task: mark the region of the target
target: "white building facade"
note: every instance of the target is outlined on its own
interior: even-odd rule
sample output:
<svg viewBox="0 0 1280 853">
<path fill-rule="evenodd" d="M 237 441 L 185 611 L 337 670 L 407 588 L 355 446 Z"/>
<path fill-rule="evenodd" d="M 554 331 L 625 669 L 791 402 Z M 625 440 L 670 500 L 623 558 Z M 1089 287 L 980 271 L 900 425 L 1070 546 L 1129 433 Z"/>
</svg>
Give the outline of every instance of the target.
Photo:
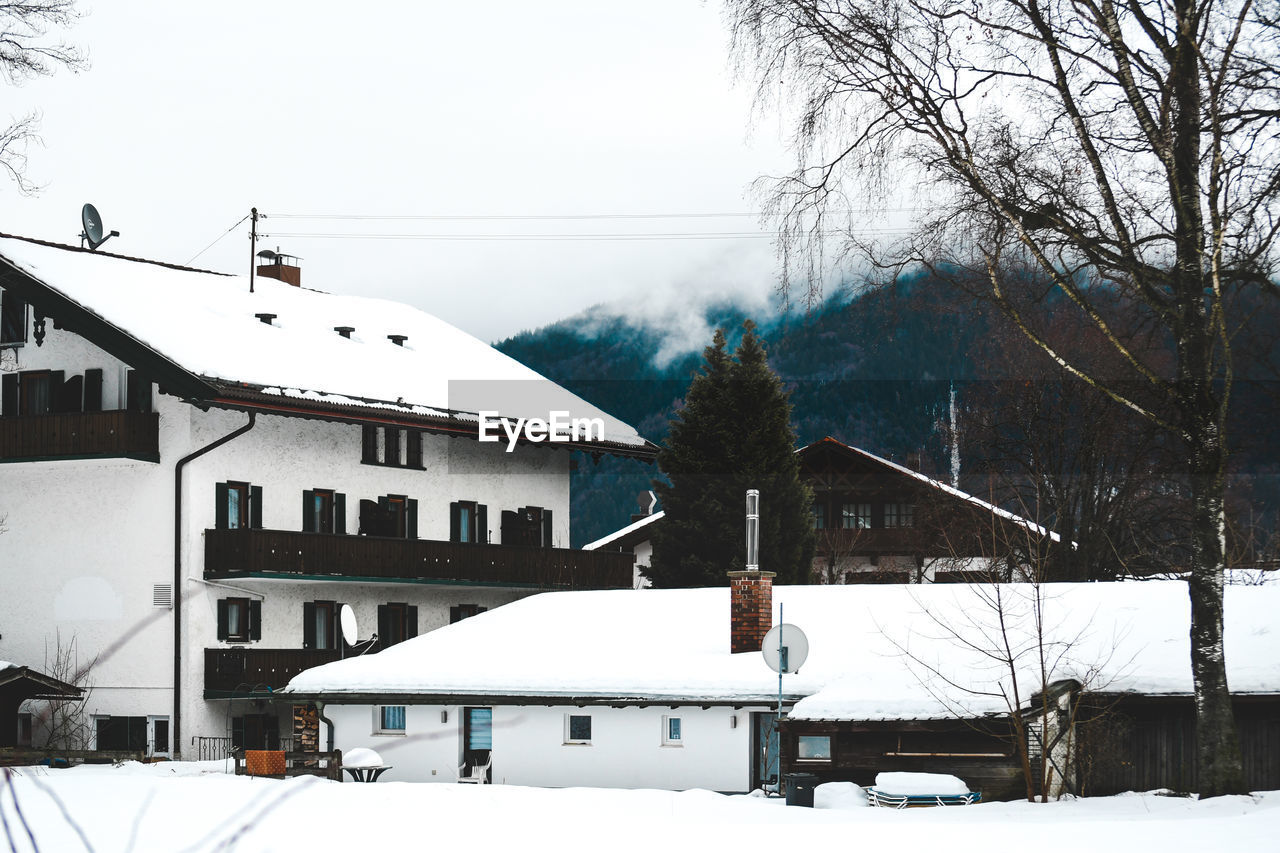
<svg viewBox="0 0 1280 853">
<path fill-rule="evenodd" d="M 273 747 L 315 735 L 312 712 L 267 700 L 298 671 L 352 654 L 366 654 L 543 589 L 630 587 L 631 564 L 569 550 L 569 448 L 650 458 L 654 449 L 631 430 L 481 343 L 408 306 L 320 294 L 259 276 L 252 295 L 245 280 L 5 237 L 0 240 L 0 377 L 4 391 L 0 431 L 0 658 L 50 670 L 61 648 L 73 669 L 50 674 L 90 687 L 85 745 L 183 757 L 213 756 L 231 745 Z M 515 448 L 477 441 L 475 409 L 459 410 L 462 395 L 513 419 L 565 409 L 609 424 L 604 439 L 561 443 L 525 441 Z M 338 616 L 344 603 L 354 609 L 362 642 L 351 648 L 343 641 Z M 454 375 L 470 386 L 453 392 Z"/>
</svg>

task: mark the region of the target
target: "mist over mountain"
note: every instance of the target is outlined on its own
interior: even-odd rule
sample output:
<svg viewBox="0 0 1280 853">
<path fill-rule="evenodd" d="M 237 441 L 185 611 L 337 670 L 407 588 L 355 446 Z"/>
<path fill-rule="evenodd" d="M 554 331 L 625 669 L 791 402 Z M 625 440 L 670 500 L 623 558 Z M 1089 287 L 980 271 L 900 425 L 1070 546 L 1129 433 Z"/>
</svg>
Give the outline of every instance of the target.
<svg viewBox="0 0 1280 853">
<path fill-rule="evenodd" d="M 656 317 L 639 316 L 635 305 L 617 309 L 602 305 L 538 330 L 522 332 L 494 346 L 630 424 L 651 441 L 661 444 L 715 329 L 725 329 L 731 349 L 737 346 L 745 319 L 753 320 L 766 344 L 770 363 L 790 392 L 798 441 L 802 445 L 829 435 L 947 482 L 952 481 L 950 407 L 953 390 L 958 401 L 963 464 L 958 486 L 993 499 L 987 446 L 966 440 L 966 419 L 980 416 L 979 408 L 1016 394 L 1014 389 L 1045 380 L 1047 362 L 1000 313 L 921 275 L 888 288 L 844 291 L 807 311 L 720 298 L 687 308 L 655 307 Z M 1249 319 L 1251 343 L 1240 337 L 1233 406 L 1231 499 L 1240 517 L 1272 519 L 1263 527 L 1270 540 L 1280 540 L 1280 396 L 1273 342 L 1280 339 L 1280 313 L 1243 296 L 1236 310 Z M 659 475 L 656 466 L 624 459 L 579 454 L 572 478 L 573 548 L 625 526 L 636 509 L 636 497 Z M 1072 424 L 1086 430 L 1097 425 Z"/>
</svg>

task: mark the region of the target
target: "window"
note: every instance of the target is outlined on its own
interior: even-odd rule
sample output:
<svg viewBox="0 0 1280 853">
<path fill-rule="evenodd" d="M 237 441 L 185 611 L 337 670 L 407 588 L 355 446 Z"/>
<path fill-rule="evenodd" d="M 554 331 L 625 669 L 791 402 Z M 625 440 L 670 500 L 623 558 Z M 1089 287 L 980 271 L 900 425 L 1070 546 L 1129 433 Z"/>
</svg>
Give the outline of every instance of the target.
<svg viewBox="0 0 1280 853">
<path fill-rule="evenodd" d="M 303 649 L 330 650 L 338 649 L 343 642 L 338 619 L 342 605 L 337 601 L 323 601 L 303 602 Z"/>
<path fill-rule="evenodd" d="M 30 713 L 19 713 L 17 716 L 17 729 L 15 745 L 19 747 L 28 747 L 32 746 L 33 738 L 33 715 Z"/>
<path fill-rule="evenodd" d="M 226 598 L 217 601 L 217 639 L 228 642 L 246 642 L 260 639 L 261 601 L 244 598 Z"/>
<path fill-rule="evenodd" d="M 492 749 L 492 708 L 464 708 L 464 763 L 482 763 Z"/>
<path fill-rule="evenodd" d="M 280 745 L 278 716 L 272 714 L 247 714 L 232 718 L 232 728 L 231 735 L 233 748 L 248 749 L 278 749 Z"/>
<path fill-rule="evenodd" d="M 19 409 L 21 415 L 36 415 L 45 414 L 53 411 L 52 400 L 52 393 L 53 377 L 50 371 L 29 371 L 18 374 L 19 392 Z"/>
<path fill-rule="evenodd" d="M 416 539 L 418 535 L 417 525 L 418 511 L 418 502 L 403 495 L 385 495 L 375 500 L 360 500 L 359 516 L 359 535 Z"/>
<path fill-rule="evenodd" d="M 566 715 L 566 721 L 565 744 L 590 744 L 592 737 L 592 717 L 588 715 Z"/>
<path fill-rule="evenodd" d="M 422 433 L 418 430 L 367 425 L 362 430 L 361 462 L 365 464 L 381 465 L 422 469 Z"/>
<path fill-rule="evenodd" d="M 826 529 L 826 508 L 824 504 L 818 503 L 814 503 L 811 510 L 814 530 Z"/>
<path fill-rule="evenodd" d="M 668 716 L 664 715 L 662 718 L 663 729 L 662 744 L 665 746 L 682 746 L 682 721 L 680 717 L 676 716 Z"/>
<path fill-rule="evenodd" d="M 797 760 L 802 761 L 831 761 L 832 757 L 830 740 L 830 736 L 799 735 L 797 743 Z"/>
<path fill-rule="evenodd" d="M 847 529 L 868 529 L 872 527 L 871 503 L 844 503 L 842 509 L 842 528 Z"/>
<path fill-rule="evenodd" d="M 474 604 L 462 604 L 450 606 L 450 624 L 455 623 L 467 618 L 477 615 L 486 611 L 487 607 Z"/>
<path fill-rule="evenodd" d="M 375 706 L 375 727 L 374 734 L 404 735 L 406 730 L 406 706 L 400 705 Z"/>
<path fill-rule="evenodd" d="M 472 501 L 458 501 L 450 503 L 450 541 L 462 543 L 488 543 L 487 516 L 487 507 Z"/>
<path fill-rule="evenodd" d="M 885 507 L 885 528 L 905 528 L 914 526 L 914 505 L 906 503 L 887 503 Z"/>
<path fill-rule="evenodd" d="M 13 294 L 7 291 L 0 291 L 0 346 L 22 345 L 26 340 L 26 304 Z"/>
<path fill-rule="evenodd" d="M 379 648 L 383 649 L 417 636 L 418 607 L 402 603 L 390 603 L 378 606 L 377 612 Z"/>
<path fill-rule="evenodd" d="M 502 516 L 501 544 L 527 547 L 552 547 L 553 521 L 553 514 L 551 510 L 538 507 L 523 507 L 516 511 L 503 511 Z"/>
<path fill-rule="evenodd" d="M 304 490 L 303 499 L 303 532 L 345 534 L 345 495 L 326 489 Z"/>
<path fill-rule="evenodd" d="M 152 722 L 153 733 L 152 754 L 166 754 L 170 752 L 169 722 L 168 718 L 155 718 Z"/>
<path fill-rule="evenodd" d="M 94 719 L 97 750 L 145 752 L 147 748 L 147 717 L 143 716 L 130 717 L 120 716 L 99 716 Z"/>
<path fill-rule="evenodd" d="M 215 525 L 217 529 L 261 529 L 262 486 L 253 486 L 245 482 L 229 481 L 215 485 Z"/>
</svg>

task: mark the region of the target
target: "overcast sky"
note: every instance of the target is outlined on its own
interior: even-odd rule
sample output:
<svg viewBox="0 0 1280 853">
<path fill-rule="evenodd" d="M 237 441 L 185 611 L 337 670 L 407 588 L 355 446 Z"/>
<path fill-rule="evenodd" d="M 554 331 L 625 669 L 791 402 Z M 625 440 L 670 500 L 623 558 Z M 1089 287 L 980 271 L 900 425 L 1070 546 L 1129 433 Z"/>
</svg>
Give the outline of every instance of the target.
<svg viewBox="0 0 1280 853">
<path fill-rule="evenodd" d="M 85 15 L 66 37 L 89 53 L 89 70 L 2 89 L 11 115 L 38 107 L 45 146 L 30 150 L 29 177 L 45 187 L 36 198 L 21 198 L 12 184 L 0 185 L 0 230 L 77 244 L 82 203 L 95 203 L 107 228 L 122 232 L 103 249 L 185 264 L 255 207 L 267 215 L 261 246 L 303 256 L 303 284 L 330 291 L 395 298 L 423 308 L 488 341 L 542 325 L 597 303 L 618 301 L 655 310 L 737 291 L 761 300 L 777 277 L 771 239 L 689 237 L 723 232 L 761 232 L 749 186 L 759 175 L 785 173 L 790 162 L 777 118 L 753 116 L 749 85 L 734 83 L 719 5 L 695 0 L 588 0 L 344 3 L 310 0 L 192 3 L 164 0 L 80 2 Z M 247 223 L 193 260 L 195 266 L 237 273 L 248 271 Z M 737 215 L 715 218 L 465 219 L 708 213 Z M 304 235 L 468 235 L 482 239 L 355 239 Z M 685 239 L 599 240 L 584 235 L 675 234 Z M 502 235 L 555 235 L 557 240 L 495 239 Z M 415 219 L 291 218 L 318 215 Z"/>
</svg>

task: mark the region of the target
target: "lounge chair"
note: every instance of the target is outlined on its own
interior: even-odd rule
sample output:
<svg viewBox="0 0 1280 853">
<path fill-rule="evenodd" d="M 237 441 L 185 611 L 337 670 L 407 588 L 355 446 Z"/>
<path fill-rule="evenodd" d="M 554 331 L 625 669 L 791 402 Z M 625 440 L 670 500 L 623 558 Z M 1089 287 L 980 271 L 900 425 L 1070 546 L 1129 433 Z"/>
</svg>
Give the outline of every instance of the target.
<svg viewBox="0 0 1280 853">
<path fill-rule="evenodd" d="M 482 763 L 477 763 L 469 765 L 465 763 L 459 766 L 457 782 L 461 783 L 476 784 L 487 784 L 489 771 L 492 759 L 491 753 Z"/>
</svg>

